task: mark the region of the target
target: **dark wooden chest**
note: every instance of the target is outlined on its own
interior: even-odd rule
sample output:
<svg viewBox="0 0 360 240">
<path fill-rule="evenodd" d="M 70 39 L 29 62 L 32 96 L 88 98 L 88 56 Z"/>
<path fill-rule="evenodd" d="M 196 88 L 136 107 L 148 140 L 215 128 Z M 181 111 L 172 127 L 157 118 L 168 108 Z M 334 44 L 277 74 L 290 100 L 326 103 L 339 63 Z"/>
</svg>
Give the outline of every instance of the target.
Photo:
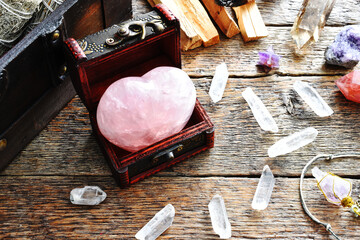
<svg viewBox="0 0 360 240">
<path fill-rule="evenodd" d="M 76 93 L 67 74 L 67 69 L 63 49 L 63 40 L 70 36 L 80 38 L 103 29 L 131 17 L 131 0 L 67 0 L 61 5 L 54 12 L 21 40 L 8 52 L 0 60 L 0 169 L 6 166 L 46 125 L 58 112 Z"/>
<path fill-rule="evenodd" d="M 120 187 L 125 187 L 172 165 L 214 146 L 214 130 L 213 125 L 201 104 L 197 101 L 194 111 L 186 127 L 180 132 L 141 150 L 131 153 L 112 144 L 101 134 L 97 126 L 96 113 L 98 102 L 109 85 L 121 78 L 131 76 L 141 76 L 153 68 L 160 66 L 172 66 L 181 68 L 180 38 L 180 30 L 179 21 L 162 5 L 157 5 L 153 11 L 147 14 L 137 16 L 133 19 L 86 37 L 80 40 L 68 39 L 66 45 L 69 54 L 68 63 L 72 80 L 81 98 L 88 110 L 94 133 L 98 141 Z M 150 24 L 144 28 L 136 28 L 132 30 L 139 33 L 134 38 L 120 38 L 126 26 L 130 28 L 139 26 L 133 23 L 153 23 L 154 20 L 164 26 L 164 30 L 158 31 L 157 27 Z M 109 45 L 109 40 L 111 44 L 118 42 L 119 44 L 113 46 Z"/>
</svg>

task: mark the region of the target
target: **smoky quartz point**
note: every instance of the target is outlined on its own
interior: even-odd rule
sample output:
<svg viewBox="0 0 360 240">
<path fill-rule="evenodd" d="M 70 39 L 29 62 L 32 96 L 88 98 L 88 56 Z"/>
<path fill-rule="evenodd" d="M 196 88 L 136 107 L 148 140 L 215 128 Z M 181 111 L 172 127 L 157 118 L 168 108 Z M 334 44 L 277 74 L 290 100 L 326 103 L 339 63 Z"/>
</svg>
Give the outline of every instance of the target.
<svg viewBox="0 0 360 240">
<path fill-rule="evenodd" d="M 332 10 L 336 0 L 304 0 L 301 8 L 293 25 L 291 32 L 292 37 L 296 43 L 297 47 L 301 49 L 305 48 L 313 43 L 318 41 L 321 32 L 324 27 L 327 20 Z"/>
</svg>

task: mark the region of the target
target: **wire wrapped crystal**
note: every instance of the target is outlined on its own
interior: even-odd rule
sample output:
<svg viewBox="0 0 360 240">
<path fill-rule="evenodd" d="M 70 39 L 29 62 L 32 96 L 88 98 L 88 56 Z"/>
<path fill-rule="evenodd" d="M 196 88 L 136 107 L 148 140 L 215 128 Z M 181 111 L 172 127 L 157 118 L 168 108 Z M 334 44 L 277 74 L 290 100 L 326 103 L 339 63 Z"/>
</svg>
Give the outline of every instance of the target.
<svg viewBox="0 0 360 240">
<path fill-rule="evenodd" d="M 312 169 L 312 175 L 316 178 L 318 187 L 328 201 L 336 205 L 342 205 L 345 207 L 350 207 L 354 204 L 349 205 L 349 198 L 351 194 L 352 188 L 352 183 L 349 181 L 329 172 L 325 172 L 321 171 L 317 166 Z"/>
</svg>

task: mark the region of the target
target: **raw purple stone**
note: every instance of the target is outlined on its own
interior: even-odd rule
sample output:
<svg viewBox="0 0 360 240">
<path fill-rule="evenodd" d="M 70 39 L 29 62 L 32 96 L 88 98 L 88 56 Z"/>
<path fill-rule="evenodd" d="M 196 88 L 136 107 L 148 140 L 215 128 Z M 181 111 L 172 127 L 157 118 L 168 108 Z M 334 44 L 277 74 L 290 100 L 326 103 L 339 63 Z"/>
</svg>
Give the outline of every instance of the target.
<svg viewBox="0 0 360 240">
<path fill-rule="evenodd" d="M 325 52 L 325 59 L 327 64 L 342 66 L 348 68 L 352 68 L 357 65 L 360 60 L 360 25 L 355 25 L 353 26 L 347 26 L 337 35 L 333 44 L 328 47 Z"/>
<path fill-rule="evenodd" d="M 272 46 L 269 46 L 269 47 L 266 52 L 259 52 L 259 61 L 256 65 L 264 68 L 262 69 L 266 72 L 270 72 L 269 71 L 274 68 L 279 68 L 279 64 L 280 56 L 277 55 L 273 50 Z"/>
</svg>

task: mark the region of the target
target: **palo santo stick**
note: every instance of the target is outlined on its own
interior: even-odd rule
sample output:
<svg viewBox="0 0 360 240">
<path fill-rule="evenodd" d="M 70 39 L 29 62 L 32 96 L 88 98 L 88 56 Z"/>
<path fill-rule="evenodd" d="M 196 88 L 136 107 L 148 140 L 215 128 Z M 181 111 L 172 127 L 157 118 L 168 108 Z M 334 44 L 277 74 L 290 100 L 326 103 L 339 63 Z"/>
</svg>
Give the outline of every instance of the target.
<svg viewBox="0 0 360 240">
<path fill-rule="evenodd" d="M 180 11 L 179 7 L 178 9 L 174 1 L 160 0 L 148 0 L 149 4 L 153 7 L 157 4 L 164 3 L 171 11 L 180 21 L 181 32 L 180 35 L 181 48 L 184 52 L 185 51 L 196 48 L 202 45 L 203 42 L 199 35 L 195 30 L 191 23 L 188 20 L 182 11 Z"/>
<path fill-rule="evenodd" d="M 268 34 L 268 32 L 255 1 L 251 1 L 246 4 L 238 7 L 233 8 L 237 16 L 240 29 L 240 31 L 245 42 L 251 41 L 252 40 L 256 40 L 260 38 L 266 37 Z"/>
<path fill-rule="evenodd" d="M 247 42 L 256 39 L 256 34 L 252 24 L 251 18 L 246 6 L 244 5 L 241 6 L 233 8 L 238 19 L 238 22 L 241 34 L 245 42 Z"/>
<path fill-rule="evenodd" d="M 263 21 L 262 17 L 258 8 L 255 2 L 255 1 L 251 2 L 250 2 L 247 4 L 244 5 L 248 8 L 248 11 L 250 14 L 253 26 L 256 33 L 257 38 L 261 38 L 266 37 L 268 36 L 268 32 L 266 27 Z"/>
<path fill-rule="evenodd" d="M 237 25 L 226 10 L 225 7 L 217 5 L 214 0 L 201 0 L 205 7 L 208 11 L 211 16 L 221 30 L 226 36 L 230 38 L 239 33 L 240 31 L 239 27 Z"/>
<path fill-rule="evenodd" d="M 166 5 L 170 10 L 180 21 L 181 29 L 182 29 L 181 40 L 182 40 L 181 45 L 182 50 L 192 49 L 201 45 L 201 43 L 206 47 L 216 44 L 220 41 L 218 33 L 202 4 L 197 0 L 148 0 L 150 4 L 157 4 L 162 3 Z M 200 41 L 198 40 L 200 37 Z"/>
</svg>

